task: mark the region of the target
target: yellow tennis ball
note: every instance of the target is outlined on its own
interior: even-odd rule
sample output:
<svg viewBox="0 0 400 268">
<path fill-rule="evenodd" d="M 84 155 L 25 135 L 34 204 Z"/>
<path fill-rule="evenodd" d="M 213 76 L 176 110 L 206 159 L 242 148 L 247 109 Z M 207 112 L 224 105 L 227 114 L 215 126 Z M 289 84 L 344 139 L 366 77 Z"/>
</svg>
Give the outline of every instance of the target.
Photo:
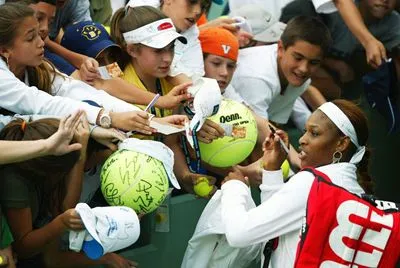
<svg viewBox="0 0 400 268">
<path fill-rule="evenodd" d="M 217 114 L 208 118 L 210 120 L 221 125 L 223 129 L 230 128 L 231 132 L 231 136 L 226 136 L 214 140 L 209 144 L 199 142 L 200 151 L 202 160 L 212 166 L 219 167 L 229 167 L 238 164 L 247 158 L 253 150 L 256 144 L 258 132 L 256 120 L 249 108 L 238 102 L 228 99 L 223 99 L 221 103 Z"/>
<path fill-rule="evenodd" d="M 193 188 L 195 193 L 199 196 L 201 197 L 205 197 L 209 195 L 213 189 L 213 186 L 208 184 L 210 183 L 206 177 L 200 177 L 197 181 Z"/>
<path fill-rule="evenodd" d="M 283 178 L 286 179 L 287 179 L 289 175 L 290 167 L 288 160 L 286 160 L 282 163 L 281 168 L 283 174 Z"/>
<path fill-rule="evenodd" d="M 119 150 L 114 153 L 107 159 L 102 168 L 101 173 L 101 189 L 104 197 L 109 205 L 116 206 L 127 206 L 135 210 L 138 214 L 142 213 L 145 214 L 153 211 L 163 202 L 167 195 L 169 186 L 168 176 L 162 162 L 148 155 L 128 150 Z"/>
</svg>

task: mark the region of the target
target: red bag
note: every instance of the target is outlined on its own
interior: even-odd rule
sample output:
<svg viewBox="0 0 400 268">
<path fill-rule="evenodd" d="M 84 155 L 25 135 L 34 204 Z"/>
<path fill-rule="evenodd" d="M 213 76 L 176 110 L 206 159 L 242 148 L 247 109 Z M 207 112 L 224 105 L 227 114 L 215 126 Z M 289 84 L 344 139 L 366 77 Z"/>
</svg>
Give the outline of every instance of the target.
<svg viewBox="0 0 400 268">
<path fill-rule="evenodd" d="M 332 183 L 330 179 L 323 173 L 308 167 L 306 171 L 312 172 L 315 176 L 308 199 L 307 205 L 306 218 L 301 231 L 301 239 L 298 245 L 295 267 L 300 268 L 305 267 L 309 268 L 316 267 L 332 268 L 349 267 L 359 268 L 370 267 L 379 267 L 386 268 L 395 267 L 400 255 L 400 219 L 399 204 L 391 202 L 378 200 L 371 196 L 364 195 L 360 197 Z"/>
</svg>

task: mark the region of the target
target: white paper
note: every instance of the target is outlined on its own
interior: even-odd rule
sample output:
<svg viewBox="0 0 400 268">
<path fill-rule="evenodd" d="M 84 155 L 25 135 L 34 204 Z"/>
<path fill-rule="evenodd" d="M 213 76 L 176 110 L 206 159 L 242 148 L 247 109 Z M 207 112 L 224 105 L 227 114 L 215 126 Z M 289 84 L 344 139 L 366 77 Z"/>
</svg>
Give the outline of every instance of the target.
<svg viewBox="0 0 400 268">
<path fill-rule="evenodd" d="M 168 124 L 160 123 L 154 120 L 151 120 L 150 123 L 150 127 L 151 127 L 157 130 L 157 132 L 161 133 L 165 135 L 168 135 L 181 132 L 185 130 L 185 128 L 183 127 L 177 127 L 171 124 Z"/>
</svg>

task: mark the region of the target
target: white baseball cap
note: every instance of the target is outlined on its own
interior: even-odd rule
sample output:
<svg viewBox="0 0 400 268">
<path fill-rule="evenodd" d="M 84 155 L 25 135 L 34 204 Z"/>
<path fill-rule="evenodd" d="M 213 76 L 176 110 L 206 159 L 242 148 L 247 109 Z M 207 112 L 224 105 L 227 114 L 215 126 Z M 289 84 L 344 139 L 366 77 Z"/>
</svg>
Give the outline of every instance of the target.
<svg viewBox="0 0 400 268">
<path fill-rule="evenodd" d="M 249 5 L 244 5 L 230 14 L 232 16 L 237 16 L 245 18 L 247 22 L 251 29 L 251 33 L 255 36 L 253 39 L 258 41 L 270 43 L 278 42 L 282 34 L 286 27 L 286 24 L 278 21 L 278 19 L 273 17 L 273 15 L 266 11 L 262 6 L 255 4 L 247 4 Z"/>
<path fill-rule="evenodd" d="M 177 39 L 184 44 L 187 44 L 187 39 L 176 31 L 176 29 L 171 19 L 167 18 L 168 19 L 162 19 L 143 26 L 137 29 L 127 32 L 123 33 L 124 39 L 127 44 L 142 44 L 154 48 L 159 49 L 165 47 L 172 42 Z"/>
<path fill-rule="evenodd" d="M 118 148 L 137 152 L 145 154 L 150 156 L 162 162 L 165 170 L 169 178 L 169 180 L 174 187 L 178 189 L 181 189 L 177 179 L 174 174 L 173 170 L 174 162 L 174 154 L 171 149 L 164 144 L 160 142 L 149 140 L 142 140 L 134 138 L 129 138 L 119 143 Z"/>
<path fill-rule="evenodd" d="M 70 240 L 70 249 L 77 251 L 83 250 L 84 253 L 91 259 L 97 259 L 107 253 L 116 251 L 127 247 L 136 242 L 140 234 L 140 225 L 138 217 L 134 210 L 128 207 L 122 206 L 98 207 L 92 209 L 85 203 L 78 203 L 75 208 L 81 218 L 86 230 L 78 232 L 71 231 L 69 236 Z"/>
</svg>

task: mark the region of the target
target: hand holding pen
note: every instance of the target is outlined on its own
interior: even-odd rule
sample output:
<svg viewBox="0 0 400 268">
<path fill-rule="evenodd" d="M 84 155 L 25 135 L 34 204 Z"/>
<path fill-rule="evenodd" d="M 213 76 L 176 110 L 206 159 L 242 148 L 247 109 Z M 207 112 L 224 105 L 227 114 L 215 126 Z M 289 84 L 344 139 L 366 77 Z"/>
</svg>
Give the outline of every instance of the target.
<svg viewBox="0 0 400 268">
<path fill-rule="evenodd" d="M 271 129 L 272 134 L 274 137 L 277 136 L 279 138 L 279 142 L 283 150 L 288 154 L 289 154 L 289 149 L 283 141 L 279 135 L 275 135 L 276 134 L 276 130 L 270 125 L 269 126 L 270 131 Z"/>
<path fill-rule="evenodd" d="M 144 111 L 147 112 L 153 107 L 159 98 L 160 96 L 160 94 L 156 94 L 151 101 L 146 107 Z M 134 131 L 130 131 L 126 133 L 126 136 L 129 137 L 133 134 L 134 134 Z M 153 117 L 155 116 L 150 114 L 149 116 L 149 120 Z"/>
<path fill-rule="evenodd" d="M 263 145 L 264 154 L 262 158 L 262 165 L 264 169 L 270 171 L 279 170 L 282 164 L 288 155 L 289 149 L 285 143 L 288 143 L 288 136 L 284 131 L 280 130 L 276 130 L 270 126 L 269 127 L 271 131 L 271 136 L 267 137 Z"/>
</svg>

